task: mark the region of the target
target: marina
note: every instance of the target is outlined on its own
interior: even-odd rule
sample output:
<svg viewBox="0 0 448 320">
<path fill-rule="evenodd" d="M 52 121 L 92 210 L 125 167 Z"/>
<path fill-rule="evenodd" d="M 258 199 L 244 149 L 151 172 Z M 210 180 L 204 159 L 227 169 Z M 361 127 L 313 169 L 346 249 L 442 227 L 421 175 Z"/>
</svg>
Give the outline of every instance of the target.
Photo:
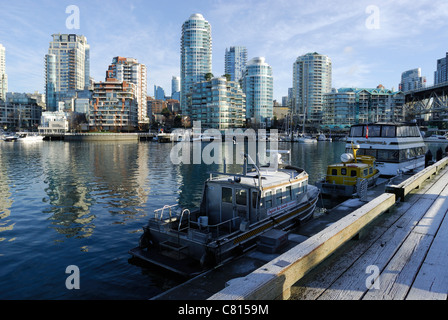
<svg viewBox="0 0 448 320">
<path fill-rule="evenodd" d="M 167 203 L 176 203 L 186 208 L 200 207 L 204 182 L 208 179 L 210 171 L 223 172 L 223 165 L 173 165 L 169 157 L 172 144 L 147 141 L 92 141 L 88 142 L 55 140 L 29 144 L 0 142 L 1 180 L 1 223 L 0 230 L 1 246 L 0 259 L 4 267 L 0 273 L 0 282 L 4 289 L 0 294 L 3 299 L 163 299 L 176 292 L 181 286 L 195 281 L 164 272 L 161 268 L 131 258 L 128 251 L 136 245 L 145 225 L 153 212 Z M 353 199 L 335 208 L 325 205 L 325 199 L 319 199 L 316 206 L 330 208 L 327 213 L 316 211 L 313 218 L 294 232 L 288 229 L 288 240 L 281 234 L 268 234 L 261 240 L 267 250 L 252 250 L 234 261 L 243 264 L 227 264 L 221 269 L 213 269 L 199 276 L 210 276 L 214 285 L 196 296 L 204 300 L 223 289 L 237 278 L 246 276 L 255 269 L 274 259 L 281 253 L 287 251 L 364 204 L 360 199 Z M 338 160 L 345 151 L 345 142 L 322 141 L 315 144 L 279 142 L 279 149 L 291 150 L 292 166 L 304 168 L 309 175 L 309 184 L 314 185 L 330 164 Z M 81 272 L 81 290 L 67 290 L 64 284 L 67 276 L 63 273 L 69 265 L 77 265 Z M 378 184 L 384 186 L 388 184 L 398 185 L 410 175 L 403 173 L 401 179 L 392 180 L 379 177 Z M 229 165 L 227 172 L 236 173 L 241 172 L 241 165 Z M 428 144 L 434 155 L 441 145 Z M 280 250 L 273 253 L 272 244 L 275 240 Z M 374 189 L 368 189 L 367 200 L 372 198 Z M 184 298 L 195 299 L 195 290 Z M 227 278 L 223 271 L 230 268 Z"/>
</svg>

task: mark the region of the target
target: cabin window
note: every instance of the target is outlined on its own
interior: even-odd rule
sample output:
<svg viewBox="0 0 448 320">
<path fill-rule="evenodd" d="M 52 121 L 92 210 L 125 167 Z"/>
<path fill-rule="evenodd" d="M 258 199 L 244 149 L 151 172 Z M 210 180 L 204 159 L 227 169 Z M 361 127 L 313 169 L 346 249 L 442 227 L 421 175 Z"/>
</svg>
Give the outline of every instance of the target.
<svg viewBox="0 0 448 320">
<path fill-rule="evenodd" d="M 294 185 L 293 186 L 293 196 L 297 199 L 298 199 L 301 192 L 301 183 L 299 183 Z"/>
<path fill-rule="evenodd" d="M 265 194 L 265 197 L 266 209 L 268 209 L 272 207 L 272 193 L 271 191 L 267 191 Z"/>
<path fill-rule="evenodd" d="M 336 176 L 337 176 L 337 169 L 332 169 L 332 171 L 331 175 Z"/>
<path fill-rule="evenodd" d="M 291 186 L 287 186 L 286 188 L 285 197 L 285 201 L 288 202 L 292 199 L 292 191 Z"/>
<path fill-rule="evenodd" d="M 258 196 L 258 192 L 252 192 L 252 206 L 255 210 L 257 208 Z"/>
<path fill-rule="evenodd" d="M 382 131 L 381 136 L 384 137 L 395 137 L 395 126 L 389 126 L 385 125 L 387 126 L 382 126 Z"/>
<path fill-rule="evenodd" d="M 307 191 L 307 187 L 308 181 L 304 181 L 302 185 L 302 189 L 304 193 L 305 192 Z"/>
<path fill-rule="evenodd" d="M 351 130 L 350 136 L 353 137 L 359 137 L 363 136 L 363 128 L 365 127 L 361 126 L 354 126 L 356 127 L 352 127 Z"/>
<path fill-rule="evenodd" d="M 350 176 L 352 177 L 356 177 L 357 175 L 357 171 L 355 170 L 351 170 Z"/>
<path fill-rule="evenodd" d="M 369 174 L 373 174 L 373 169 L 371 166 L 369 169 Z"/>
<path fill-rule="evenodd" d="M 247 204 L 247 191 L 244 189 L 236 189 L 235 191 L 236 203 L 237 205 L 241 205 L 246 206 Z"/>
<path fill-rule="evenodd" d="M 347 169 L 345 168 L 341 168 L 341 175 L 347 175 Z"/>
<path fill-rule="evenodd" d="M 277 189 L 276 192 L 276 204 L 278 205 L 282 203 L 283 196 L 282 191 L 282 189 Z"/>
<path fill-rule="evenodd" d="M 233 203 L 232 196 L 232 188 L 222 187 L 222 202 L 229 203 Z"/>
<path fill-rule="evenodd" d="M 381 126 L 373 125 L 375 126 L 369 126 L 368 129 L 368 137 L 380 137 L 381 135 Z M 367 137 L 367 134 L 366 135 Z"/>
<path fill-rule="evenodd" d="M 363 175 L 366 176 L 368 175 L 368 169 L 364 169 L 363 171 Z"/>
</svg>

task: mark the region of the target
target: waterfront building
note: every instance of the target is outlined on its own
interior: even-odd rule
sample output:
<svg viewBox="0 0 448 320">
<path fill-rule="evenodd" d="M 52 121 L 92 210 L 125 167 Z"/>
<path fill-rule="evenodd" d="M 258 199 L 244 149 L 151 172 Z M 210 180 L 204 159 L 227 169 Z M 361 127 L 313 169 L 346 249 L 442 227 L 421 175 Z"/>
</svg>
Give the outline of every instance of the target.
<svg viewBox="0 0 448 320">
<path fill-rule="evenodd" d="M 8 91 L 8 80 L 7 76 L 6 71 L 5 47 L 1 44 L 0 45 L 0 100 L 5 100 L 6 96 L 6 94 Z"/>
<path fill-rule="evenodd" d="M 137 90 L 137 86 L 133 83 L 125 81 L 120 81 L 111 78 L 104 82 L 95 83 L 90 105 L 89 120 L 89 124 L 90 128 L 99 131 L 127 132 L 135 130 L 138 125 Z"/>
<path fill-rule="evenodd" d="M 422 77 L 421 74 L 421 70 L 420 68 L 416 68 L 403 72 L 401 76 L 401 82 L 399 85 L 399 90 L 403 92 L 411 91 L 414 90 L 426 87 L 426 77 Z"/>
<path fill-rule="evenodd" d="M 69 114 L 61 109 L 57 111 L 51 111 L 43 112 L 41 117 L 40 124 L 38 128 L 39 133 L 43 135 L 50 134 L 61 134 L 69 132 Z"/>
<path fill-rule="evenodd" d="M 348 129 L 351 125 L 371 122 L 404 121 L 403 109 L 404 101 L 404 94 L 400 91 L 395 92 L 387 89 L 380 85 L 376 88 L 346 88 L 334 89 L 329 93 L 323 94 L 323 115 L 322 128 L 330 129 L 343 130 Z"/>
<path fill-rule="evenodd" d="M 182 26 L 181 47 L 181 72 L 180 77 L 181 91 L 180 98 L 182 114 L 186 116 L 190 116 L 190 110 L 188 110 L 188 105 L 187 96 L 189 96 L 190 91 L 194 84 L 205 80 L 204 76 L 208 73 L 212 73 L 212 46 L 211 27 L 201 14 L 196 13 L 191 15 L 188 20 L 186 20 Z"/>
<path fill-rule="evenodd" d="M 145 64 L 139 63 L 137 59 L 117 56 L 113 58 L 112 63 L 106 72 L 106 81 L 115 79 L 121 82 L 134 83 L 136 92 L 137 114 L 139 124 L 148 123 L 147 110 L 147 68 Z"/>
<path fill-rule="evenodd" d="M 264 57 L 255 57 L 248 62 L 244 71 L 242 82 L 243 90 L 246 95 L 246 121 L 249 121 L 252 127 L 262 127 L 269 126 L 273 117 L 273 84 L 272 67 L 266 62 Z"/>
<path fill-rule="evenodd" d="M 234 81 L 229 81 L 224 77 L 218 77 L 210 80 L 197 83 L 194 84 L 191 96 L 191 122 L 197 121 L 201 121 L 201 128 L 207 129 L 208 128 L 222 130 L 233 128 L 239 128 L 244 127 L 246 115 L 245 104 L 246 106 L 245 96 L 238 82 Z"/>
<path fill-rule="evenodd" d="M 0 100 L 0 128 L 14 131 L 27 130 L 32 131 L 38 127 L 43 109 L 40 103 L 38 94 L 7 92 L 4 100 Z"/>
<path fill-rule="evenodd" d="M 247 60 L 247 51 L 246 47 L 242 46 L 233 46 L 229 48 L 226 48 L 225 55 L 225 74 L 230 74 L 230 81 L 238 81 L 242 78 L 244 70 L 246 66 Z"/>
<path fill-rule="evenodd" d="M 48 53 L 45 57 L 46 96 L 46 105 L 48 111 L 55 111 L 58 106 L 58 102 L 73 97 L 77 90 L 81 90 L 88 89 L 90 84 L 90 47 L 85 36 L 73 34 L 52 34 L 53 40 L 49 46 Z"/>
<path fill-rule="evenodd" d="M 323 107 L 323 95 L 330 92 L 332 88 L 332 64 L 331 59 L 327 56 L 316 52 L 312 53 L 308 53 L 297 58 L 293 65 L 292 108 L 295 115 L 301 114 L 305 116 L 308 124 L 317 125 L 321 123 Z"/>
<path fill-rule="evenodd" d="M 437 60 L 437 68 L 435 72 L 434 79 L 434 85 L 436 85 L 448 81 L 448 73 L 447 64 L 448 56 L 448 52 L 447 52 L 445 57 Z"/>
</svg>

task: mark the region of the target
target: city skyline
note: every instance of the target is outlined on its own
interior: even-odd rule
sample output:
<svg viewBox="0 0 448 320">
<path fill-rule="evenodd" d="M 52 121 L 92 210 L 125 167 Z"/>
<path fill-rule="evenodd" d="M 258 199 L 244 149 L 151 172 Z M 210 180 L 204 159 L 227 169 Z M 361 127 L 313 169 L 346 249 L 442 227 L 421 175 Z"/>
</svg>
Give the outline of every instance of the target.
<svg viewBox="0 0 448 320">
<path fill-rule="evenodd" d="M 448 3 L 441 1 L 401 1 L 397 3 L 382 1 L 345 1 L 337 2 L 319 1 L 311 3 L 303 1 L 168 1 L 161 3 L 150 1 L 41 1 L 25 1 L 3 3 L 0 15 L 0 43 L 6 48 L 6 73 L 8 77 L 8 92 L 45 92 L 45 72 L 44 57 L 53 33 L 72 33 L 85 36 L 91 47 L 90 73 L 95 81 L 102 81 L 107 67 L 114 56 L 133 57 L 148 66 L 148 89 L 157 84 L 169 92 L 172 76 L 180 76 L 180 41 L 182 24 L 194 13 L 201 13 L 212 27 L 213 48 L 212 52 L 213 60 L 212 73 L 216 76 L 224 75 L 224 63 L 225 49 L 234 46 L 245 46 L 248 51 L 248 60 L 260 56 L 264 56 L 272 67 L 274 80 L 274 100 L 281 101 L 292 85 L 292 66 L 297 57 L 310 52 L 317 52 L 329 56 L 333 63 L 333 87 L 375 87 L 379 84 L 398 90 L 402 72 L 421 67 L 422 73 L 428 80 L 427 86 L 432 85 L 437 60 L 445 56 L 448 50 L 446 30 L 448 22 Z M 70 5 L 75 5 L 79 10 L 79 28 L 67 29 L 66 21 L 71 15 L 65 12 Z"/>
</svg>

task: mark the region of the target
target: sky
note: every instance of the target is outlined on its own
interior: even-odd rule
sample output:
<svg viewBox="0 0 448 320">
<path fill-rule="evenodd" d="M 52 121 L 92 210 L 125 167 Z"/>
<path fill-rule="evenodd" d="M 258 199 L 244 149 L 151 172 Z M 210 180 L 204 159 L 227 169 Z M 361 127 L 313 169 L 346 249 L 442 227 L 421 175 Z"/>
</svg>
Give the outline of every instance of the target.
<svg viewBox="0 0 448 320">
<path fill-rule="evenodd" d="M 433 85 L 437 59 L 444 58 L 448 49 L 448 1 L 444 0 L 367 0 L 312 0 L 156 0 L 69 0 L 0 0 L 0 42 L 6 49 L 6 68 L 9 92 L 45 92 L 45 75 L 44 58 L 54 33 L 73 33 L 85 35 L 90 46 L 91 62 L 91 76 L 97 81 L 104 81 L 106 70 L 115 56 L 132 57 L 148 67 L 148 95 L 154 95 L 154 85 L 161 86 L 170 96 L 172 76 L 180 76 L 180 41 L 182 24 L 194 13 L 200 13 L 212 26 L 212 73 L 216 76 L 224 75 L 224 59 L 225 49 L 231 46 L 246 46 L 249 59 L 263 56 L 272 67 L 274 80 L 274 99 L 281 101 L 292 85 L 292 66 L 297 57 L 310 52 L 316 52 L 329 56 L 332 61 L 332 88 L 353 87 L 375 88 L 380 84 L 389 89 L 398 89 L 402 72 L 419 67 L 427 79 L 427 85 Z M 73 11 L 67 9 L 71 4 L 79 8 L 79 27 L 73 24 Z"/>
</svg>

